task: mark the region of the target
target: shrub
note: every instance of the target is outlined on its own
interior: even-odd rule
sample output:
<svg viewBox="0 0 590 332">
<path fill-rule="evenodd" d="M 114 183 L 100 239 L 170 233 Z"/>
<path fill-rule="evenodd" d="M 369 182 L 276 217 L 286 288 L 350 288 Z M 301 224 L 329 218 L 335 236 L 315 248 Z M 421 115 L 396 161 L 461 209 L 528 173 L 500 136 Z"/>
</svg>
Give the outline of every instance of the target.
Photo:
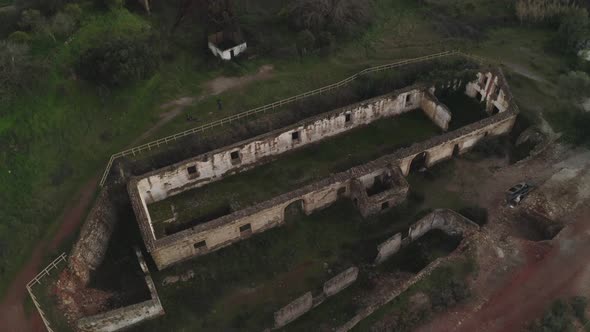
<svg viewBox="0 0 590 332">
<path fill-rule="evenodd" d="M 568 0 L 518 0 L 515 5 L 516 15 L 521 22 L 541 22 L 555 20 L 558 16 L 562 15 L 571 10 L 579 8 L 574 1 Z"/>
<path fill-rule="evenodd" d="M 298 33 L 296 40 L 296 45 L 300 56 L 302 56 L 313 50 L 315 42 L 315 37 L 311 31 L 309 30 L 303 30 Z"/>
<path fill-rule="evenodd" d="M 554 43 L 557 48 L 563 52 L 570 53 L 576 53 L 588 44 L 590 39 L 590 21 L 588 17 L 588 12 L 584 9 L 580 10 L 575 10 L 569 11 L 566 15 L 562 17 L 558 32 L 555 37 Z"/>
<path fill-rule="evenodd" d="M 54 35 L 59 36 L 63 38 L 70 36 L 75 29 L 78 22 L 74 18 L 69 15 L 62 12 L 58 12 L 52 19 L 50 29 Z"/>
<path fill-rule="evenodd" d="M 85 79 L 96 83 L 111 86 L 123 85 L 137 80 L 144 79 L 150 76 L 158 66 L 159 62 L 159 55 L 153 44 L 152 38 L 116 38 L 105 42 L 101 45 L 95 48 L 91 48 L 83 53 L 77 65 L 77 71 L 80 76 Z"/>
<path fill-rule="evenodd" d="M 588 302 L 586 298 L 582 296 L 575 296 L 577 297 L 573 297 L 570 301 L 570 305 L 572 309 L 574 314 L 578 319 L 578 320 L 584 324 L 588 321 L 587 317 L 586 316 L 586 309 L 588 305 Z"/>
<path fill-rule="evenodd" d="M 74 3 L 69 3 L 71 4 L 68 4 L 64 7 L 63 12 L 68 15 L 74 20 L 77 22 L 79 22 L 81 18 L 82 14 L 82 10 L 80 6 L 79 5 Z"/>
<path fill-rule="evenodd" d="M 38 30 L 40 26 L 44 23 L 44 19 L 39 10 L 33 9 L 27 9 L 29 10 L 24 10 L 21 14 L 20 20 L 18 24 L 20 28 L 27 30 L 32 31 Z"/>
<path fill-rule="evenodd" d="M 566 99 L 570 99 L 578 103 L 582 102 L 585 98 L 590 96 L 590 77 L 587 73 L 579 71 L 572 71 L 567 74 L 561 75 L 558 82 L 559 94 Z"/>
<path fill-rule="evenodd" d="M 95 4 L 99 7 L 104 9 L 113 10 L 122 8 L 124 4 L 124 0 L 95 0 Z"/>
<path fill-rule="evenodd" d="M 316 41 L 317 46 L 322 52 L 329 53 L 332 49 L 335 43 L 335 39 L 333 35 L 333 34 L 328 31 L 324 31 L 320 32 Z"/>
<path fill-rule="evenodd" d="M 310 30 L 316 32 L 327 30 L 337 34 L 350 34 L 369 24 L 373 13 L 373 3 L 369 0 L 295 0 L 283 10 L 283 15 L 287 17 L 289 23 L 298 30 Z"/>
<path fill-rule="evenodd" d="M 15 43 L 25 43 L 30 41 L 31 39 L 30 35 L 28 33 L 21 31 L 15 31 L 9 35 L 8 40 Z"/>
<path fill-rule="evenodd" d="M 5 100 L 9 99 L 15 94 L 24 89 L 29 89 L 36 80 L 40 73 L 41 66 L 30 56 L 29 48 L 26 44 L 20 43 L 15 43 L 11 41 L 0 41 L 0 100 Z"/>
</svg>

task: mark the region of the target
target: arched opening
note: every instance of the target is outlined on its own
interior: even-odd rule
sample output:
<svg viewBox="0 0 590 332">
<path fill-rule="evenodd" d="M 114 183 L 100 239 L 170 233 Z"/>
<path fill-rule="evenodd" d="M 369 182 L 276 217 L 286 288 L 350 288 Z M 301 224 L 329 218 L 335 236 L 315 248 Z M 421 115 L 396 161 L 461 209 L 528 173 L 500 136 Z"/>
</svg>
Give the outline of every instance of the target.
<svg viewBox="0 0 590 332">
<path fill-rule="evenodd" d="M 491 114 L 494 115 L 498 114 L 500 111 L 497 106 L 493 105 Z"/>
<path fill-rule="evenodd" d="M 458 157 L 460 154 L 460 149 L 458 144 L 455 144 L 453 150 L 452 156 L 454 157 Z"/>
<path fill-rule="evenodd" d="M 287 221 L 296 220 L 300 218 L 304 215 L 304 201 L 301 199 L 292 202 L 284 208 L 284 220 Z"/>
<path fill-rule="evenodd" d="M 412 159 L 410 166 L 410 172 L 418 171 L 422 171 L 426 169 L 427 167 L 427 156 L 428 156 L 427 152 L 423 152 L 418 154 Z"/>
</svg>

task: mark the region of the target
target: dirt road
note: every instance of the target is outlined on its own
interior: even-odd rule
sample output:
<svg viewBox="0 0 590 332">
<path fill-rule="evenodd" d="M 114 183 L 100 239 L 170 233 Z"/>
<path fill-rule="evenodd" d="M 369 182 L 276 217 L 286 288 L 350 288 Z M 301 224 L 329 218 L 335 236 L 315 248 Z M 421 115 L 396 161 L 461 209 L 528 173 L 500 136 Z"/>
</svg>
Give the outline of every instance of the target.
<svg viewBox="0 0 590 332">
<path fill-rule="evenodd" d="M 487 194 L 471 196 L 490 211 L 489 232 L 494 239 L 489 247 L 479 250 L 491 252 L 490 259 L 478 259 L 481 265 L 479 274 L 474 282 L 474 297 L 470 302 L 437 316 L 432 321 L 417 329 L 422 332 L 443 331 L 469 332 L 474 331 L 496 332 L 505 331 L 521 331 L 533 320 L 539 318 L 555 299 L 579 295 L 590 296 L 590 218 L 590 201 L 587 200 L 562 219 L 569 223 L 554 239 L 538 242 L 523 239 L 510 225 L 519 221 L 517 213 L 501 206 L 501 202 L 491 194 L 512 183 L 526 179 L 541 181 L 560 171 L 564 167 L 574 167 L 576 158 L 585 155 L 578 152 L 555 153 L 548 151 L 545 155 L 520 165 L 509 166 L 494 173 L 487 172 L 483 169 L 476 170 L 465 165 L 460 166 L 462 174 L 475 173 L 480 178 L 478 192 Z M 513 249 L 513 253 L 508 253 L 506 247 Z M 465 180 L 468 186 L 472 185 L 470 180 Z M 499 249 L 503 245 L 504 251 Z"/>
<path fill-rule="evenodd" d="M 86 212 L 91 204 L 98 185 L 98 176 L 96 176 L 83 185 L 72 201 L 67 205 L 59 219 L 59 228 L 51 240 L 38 243 L 34 249 L 30 258 L 15 277 L 0 305 L 0 332 L 30 332 L 46 331 L 36 309 L 31 317 L 26 317 L 23 306 L 27 294 L 26 289 L 26 284 L 33 279 L 42 267 L 40 265 L 46 253 L 55 250 L 63 241 L 76 232 L 82 222 Z M 134 145 L 147 138 L 157 130 L 180 114 L 184 108 L 189 106 L 197 100 L 212 95 L 216 95 L 231 89 L 240 88 L 254 81 L 267 79 L 272 77 L 273 65 L 263 65 L 256 74 L 239 77 L 219 77 L 205 83 L 206 93 L 198 97 L 183 97 L 161 105 L 161 110 L 169 110 L 161 114 L 160 120 L 130 144 Z"/>
<path fill-rule="evenodd" d="M 38 243 L 33 252 L 29 260 L 17 275 L 9 287 L 5 297 L 0 305 L 0 331 L 7 332 L 46 331 L 36 311 L 30 319 L 26 317 L 23 306 L 24 301 L 27 295 L 26 289 L 26 285 L 39 271 L 42 267 L 40 265 L 43 260 L 45 254 L 58 248 L 60 244 L 77 230 L 84 217 L 86 212 L 92 201 L 98 185 L 98 176 L 96 176 L 83 185 L 72 201 L 67 206 L 60 218 L 61 222 L 59 228 L 52 239 L 48 241 Z"/>
</svg>

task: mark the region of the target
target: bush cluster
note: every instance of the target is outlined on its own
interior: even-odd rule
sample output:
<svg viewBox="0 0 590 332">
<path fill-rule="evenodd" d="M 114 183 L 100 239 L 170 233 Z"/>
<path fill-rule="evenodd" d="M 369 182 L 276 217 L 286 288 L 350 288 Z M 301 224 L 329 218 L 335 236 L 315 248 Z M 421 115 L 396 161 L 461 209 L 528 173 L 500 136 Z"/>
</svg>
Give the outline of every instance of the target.
<svg viewBox="0 0 590 332">
<path fill-rule="evenodd" d="M 86 50 L 81 56 L 76 68 L 77 73 L 83 78 L 98 84 L 103 84 L 109 86 L 120 86 L 138 80 L 144 79 L 150 76 L 158 66 L 159 62 L 159 55 L 151 38 L 118 38 L 107 40 L 97 47 Z"/>
</svg>

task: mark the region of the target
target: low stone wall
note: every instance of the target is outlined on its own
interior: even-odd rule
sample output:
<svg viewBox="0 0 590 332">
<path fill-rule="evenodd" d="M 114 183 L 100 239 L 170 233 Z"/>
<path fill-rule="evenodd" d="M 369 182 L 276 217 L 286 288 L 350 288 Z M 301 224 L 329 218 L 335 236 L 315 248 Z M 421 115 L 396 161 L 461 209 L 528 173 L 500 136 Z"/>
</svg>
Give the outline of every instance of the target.
<svg viewBox="0 0 590 332">
<path fill-rule="evenodd" d="M 324 283 L 323 290 L 324 294 L 328 297 L 332 296 L 349 286 L 354 282 L 355 282 L 358 276 L 359 271 L 357 267 L 352 267 L 337 275 Z"/>
<path fill-rule="evenodd" d="M 311 309 L 313 305 L 313 298 L 311 292 L 308 292 L 303 295 L 290 303 L 286 306 L 274 313 L 275 328 L 279 328 L 284 326 L 301 316 Z"/>
<path fill-rule="evenodd" d="M 358 312 L 353 318 L 343 325 L 335 330 L 338 332 L 345 332 L 352 329 L 361 321 L 369 316 L 380 308 L 394 299 L 404 292 L 413 285 L 432 273 L 436 268 L 457 258 L 459 256 L 451 255 L 446 257 L 440 258 L 431 263 L 425 268 L 400 285 L 388 291 L 388 294 L 383 294 L 383 296 L 379 302 L 366 307 Z"/>
<path fill-rule="evenodd" d="M 348 287 L 357 280 L 359 271 L 358 267 L 350 267 L 350 268 L 333 277 L 324 283 L 322 293 L 314 299 L 311 292 L 308 292 L 274 313 L 274 317 L 275 323 L 274 328 L 280 328 L 295 320 L 313 308 L 324 302 L 327 298 L 336 294 Z"/>
<path fill-rule="evenodd" d="M 433 94 L 428 91 L 425 91 L 424 96 L 421 101 L 421 107 L 425 114 L 438 126 L 442 129 L 446 131 L 448 127 L 451 120 L 451 113 L 446 105 L 440 102 Z"/>
<path fill-rule="evenodd" d="M 445 209 L 438 209 L 429 214 L 412 225 L 409 230 L 408 237 L 411 243 L 433 229 L 439 229 L 451 236 L 462 235 L 466 233 L 478 230 L 479 226 L 470 220 L 451 210 Z"/>
<path fill-rule="evenodd" d="M 469 236 L 471 233 L 479 230 L 479 226 L 470 220 L 451 210 L 447 209 L 436 209 L 410 226 L 407 237 L 403 239 L 401 233 L 396 234 L 377 246 L 378 253 L 375 261 L 375 265 L 382 263 L 388 258 L 399 251 L 403 247 L 413 242 L 428 232 L 434 229 L 439 229 L 449 235 L 454 236 L 461 235 L 465 237 Z"/>
<path fill-rule="evenodd" d="M 398 252 L 402 245 L 402 233 L 398 233 L 388 239 L 384 242 L 378 245 L 377 250 L 378 250 L 378 254 L 375 260 L 375 266 L 381 263 L 394 254 Z"/>
<path fill-rule="evenodd" d="M 96 315 L 82 318 L 77 323 L 77 327 L 79 331 L 90 332 L 110 332 L 122 330 L 138 324 L 144 321 L 164 315 L 165 313 L 158 296 L 155 286 L 140 250 L 136 248 L 136 254 L 141 268 L 145 275 L 145 280 L 150 292 L 150 300 L 113 310 Z"/>
<path fill-rule="evenodd" d="M 117 221 L 115 207 L 110 197 L 112 192 L 109 186 L 105 186 L 100 192 L 93 206 L 82 227 L 79 237 L 72 250 L 69 257 L 68 266 L 71 272 L 76 275 L 84 286 L 89 282 L 91 272 L 97 269 L 104 259 L 110 238 Z"/>
</svg>

